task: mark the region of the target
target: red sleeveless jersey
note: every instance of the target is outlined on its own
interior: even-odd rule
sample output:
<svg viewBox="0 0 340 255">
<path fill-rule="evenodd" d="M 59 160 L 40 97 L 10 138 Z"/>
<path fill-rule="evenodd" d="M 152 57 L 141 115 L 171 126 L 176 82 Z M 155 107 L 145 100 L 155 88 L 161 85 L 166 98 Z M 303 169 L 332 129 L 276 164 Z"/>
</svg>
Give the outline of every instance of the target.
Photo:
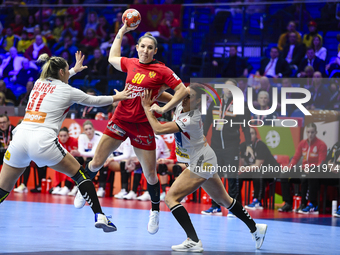
<svg viewBox="0 0 340 255">
<path fill-rule="evenodd" d="M 141 64 L 137 58 L 129 58 L 121 57 L 121 67 L 122 71 L 127 72 L 126 82 L 125 86 L 133 88 L 132 99 L 129 99 L 119 102 L 112 119 L 117 119 L 128 122 L 140 123 L 148 121 L 141 103 L 140 95 L 144 96 L 144 90 L 149 89 L 153 90 L 152 97 L 157 95 L 161 86 L 165 84 L 173 89 L 179 85 L 182 81 L 172 70 L 159 61 L 155 60 L 148 64 Z"/>
</svg>

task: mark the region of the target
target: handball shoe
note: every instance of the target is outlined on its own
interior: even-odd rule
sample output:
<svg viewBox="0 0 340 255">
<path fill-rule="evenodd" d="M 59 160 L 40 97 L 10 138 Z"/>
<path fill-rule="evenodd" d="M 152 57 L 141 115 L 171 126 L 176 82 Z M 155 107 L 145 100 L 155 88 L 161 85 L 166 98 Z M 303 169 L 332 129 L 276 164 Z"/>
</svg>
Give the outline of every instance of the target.
<svg viewBox="0 0 340 255">
<path fill-rule="evenodd" d="M 74 207 L 78 209 L 79 209 L 83 208 L 86 202 L 86 201 L 83 197 L 80 191 L 78 189 L 78 191 L 75 197 L 74 202 Z"/>
<path fill-rule="evenodd" d="M 202 211 L 201 210 L 201 214 L 207 215 L 211 215 L 222 216 L 222 213 L 221 208 L 215 207 L 210 207 L 208 210 Z"/>
<path fill-rule="evenodd" d="M 27 186 L 26 188 L 25 184 L 21 183 L 23 184 L 20 184 L 16 189 L 15 187 L 14 192 L 19 193 L 27 193 L 28 191 Z"/>
<path fill-rule="evenodd" d="M 116 226 L 108 219 L 108 217 L 103 214 L 99 213 L 96 213 L 95 216 L 95 227 L 98 228 L 102 228 L 104 232 L 113 232 L 117 230 Z"/>
<path fill-rule="evenodd" d="M 200 242 L 195 242 L 189 238 L 187 238 L 183 243 L 178 245 L 174 245 L 171 247 L 173 251 L 184 252 L 203 252 L 203 248 L 201 240 L 198 241 Z"/>
<path fill-rule="evenodd" d="M 150 211 L 149 220 L 147 228 L 148 232 L 152 235 L 157 233 L 159 229 L 159 211 Z"/>
<path fill-rule="evenodd" d="M 266 234 L 267 228 L 267 224 L 256 224 L 256 228 L 257 228 L 255 232 L 253 234 L 252 232 L 253 239 L 256 243 L 256 249 L 260 249 L 262 245 Z"/>
<path fill-rule="evenodd" d="M 128 194 L 125 189 L 122 189 L 120 192 L 113 196 L 118 199 L 123 199 L 124 197 L 124 196 Z"/>
</svg>

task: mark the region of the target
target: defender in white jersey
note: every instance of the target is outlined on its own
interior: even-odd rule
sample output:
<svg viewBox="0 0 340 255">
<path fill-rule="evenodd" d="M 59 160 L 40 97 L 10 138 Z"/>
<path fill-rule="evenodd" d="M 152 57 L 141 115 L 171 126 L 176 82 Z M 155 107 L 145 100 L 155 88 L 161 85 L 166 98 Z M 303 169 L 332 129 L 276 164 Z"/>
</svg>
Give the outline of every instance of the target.
<svg viewBox="0 0 340 255">
<path fill-rule="evenodd" d="M 49 58 L 47 54 L 44 54 L 39 57 L 39 61 L 45 62 L 40 78 L 36 82 L 31 92 L 24 119 L 22 123 L 16 127 L 13 133 L 14 136 L 5 154 L 3 167 L 0 173 L 0 203 L 7 197 L 17 180 L 32 160 L 40 167 L 46 165 L 70 177 L 76 182 L 81 193 L 89 204 L 95 215 L 95 227 L 102 228 L 106 232 L 111 232 L 117 229 L 107 218 L 102 212 L 94 186 L 90 179 L 88 174 L 73 156 L 66 151 L 58 142 L 58 133 L 70 106 L 75 103 L 91 106 L 102 106 L 111 104 L 115 101 L 120 101 L 128 98 L 132 91 L 126 90 L 120 92 L 116 91 L 116 96 L 99 96 L 101 97 L 90 96 L 79 90 L 74 88 L 67 84 L 69 77 L 86 68 L 83 64 L 84 57 L 80 52 L 76 52 L 76 63 L 73 69 L 69 71 L 69 67 L 66 60 L 60 57 L 53 57 Z"/>
<path fill-rule="evenodd" d="M 203 87 L 198 84 L 194 84 L 187 88 L 189 94 L 175 110 L 174 121 L 161 124 L 152 113 L 150 108 L 155 99 L 151 99 L 151 92 L 146 90 L 142 103 L 146 115 L 155 133 L 160 134 L 175 133 L 176 145 L 176 152 L 178 161 L 186 163 L 188 166 L 174 182 L 165 198 L 165 202 L 176 219 L 185 231 L 187 235 L 187 239 L 181 244 L 172 246 L 172 250 L 186 252 L 203 252 L 202 242 L 198 238 L 187 211 L 180 203 L 184 197 L 190 194 L 201 187 L 219 204 L 225 207 L 246 224 L 250 230 L 256 243 L 257 250 L 262 246 L 267 228 L 267 224 L 256 224 L 239 202 L 229 196 L 224 187 L 217 173 L 212 171 L 217 164 L 216 155 L 206 142 L 203 133 L 203 126 L 201 120 L 201 115 L 198 109 L 201 101 L 201 96 L 204 92 Z"/>
</svg>

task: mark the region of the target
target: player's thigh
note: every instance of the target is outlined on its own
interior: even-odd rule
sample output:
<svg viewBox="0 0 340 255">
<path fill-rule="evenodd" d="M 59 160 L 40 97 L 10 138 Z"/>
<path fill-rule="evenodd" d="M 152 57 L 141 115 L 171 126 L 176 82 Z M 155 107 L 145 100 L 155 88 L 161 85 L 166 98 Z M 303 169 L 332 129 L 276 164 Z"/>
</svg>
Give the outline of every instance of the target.
<svg viewBox="0 0 340 255">
<path fill-rule="evenodd" d="M 119 147 L 123 140 L 119 140 L 112 137 L 108 135 L 104 134 L 103 134 L 97 146 L 94 156 L 92 160 L 92 164 L 94 164 L 103 165 L 110 154 L 114 151 Z"/>
<path fill-rule="evenodd" d="M 147 150 L 134 147 L 134 150 L 136 155 L 138 159 L 141 164 L 145 176 L 158 174 L 156 172 L 156 151 L 154 150 Z"/>
<path fill-rule="evenodd" d="M 199 176 L 194 173 L 192 173 L 187 167 L 179 176 L 172 185 L 166 196 L 165 200 L 167 204 L 170 208 L 180 201 L 186 196 L 192 193 L 198 189 L 201 185 L 207 181 L 205 178 Z"/>
</svg>

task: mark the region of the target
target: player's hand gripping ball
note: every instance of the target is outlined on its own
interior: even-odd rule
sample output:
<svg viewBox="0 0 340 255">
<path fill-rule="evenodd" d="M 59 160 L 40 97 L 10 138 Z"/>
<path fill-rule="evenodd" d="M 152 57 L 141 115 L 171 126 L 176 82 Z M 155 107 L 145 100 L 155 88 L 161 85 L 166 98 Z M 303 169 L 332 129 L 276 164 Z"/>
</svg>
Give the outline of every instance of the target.
<svg viewBox="0 0 340 255">
<path fill-rule="evenodd" d="M 125 23 L 125 19 L 127 22 L 127 26 L 132 28 L 136 27 L 140 24 L 141 20 L 141 16 L 139 12 L 135 9 L 127 9 L 123 14 L 122 18 L 122 22 Z"/>
</svg>

